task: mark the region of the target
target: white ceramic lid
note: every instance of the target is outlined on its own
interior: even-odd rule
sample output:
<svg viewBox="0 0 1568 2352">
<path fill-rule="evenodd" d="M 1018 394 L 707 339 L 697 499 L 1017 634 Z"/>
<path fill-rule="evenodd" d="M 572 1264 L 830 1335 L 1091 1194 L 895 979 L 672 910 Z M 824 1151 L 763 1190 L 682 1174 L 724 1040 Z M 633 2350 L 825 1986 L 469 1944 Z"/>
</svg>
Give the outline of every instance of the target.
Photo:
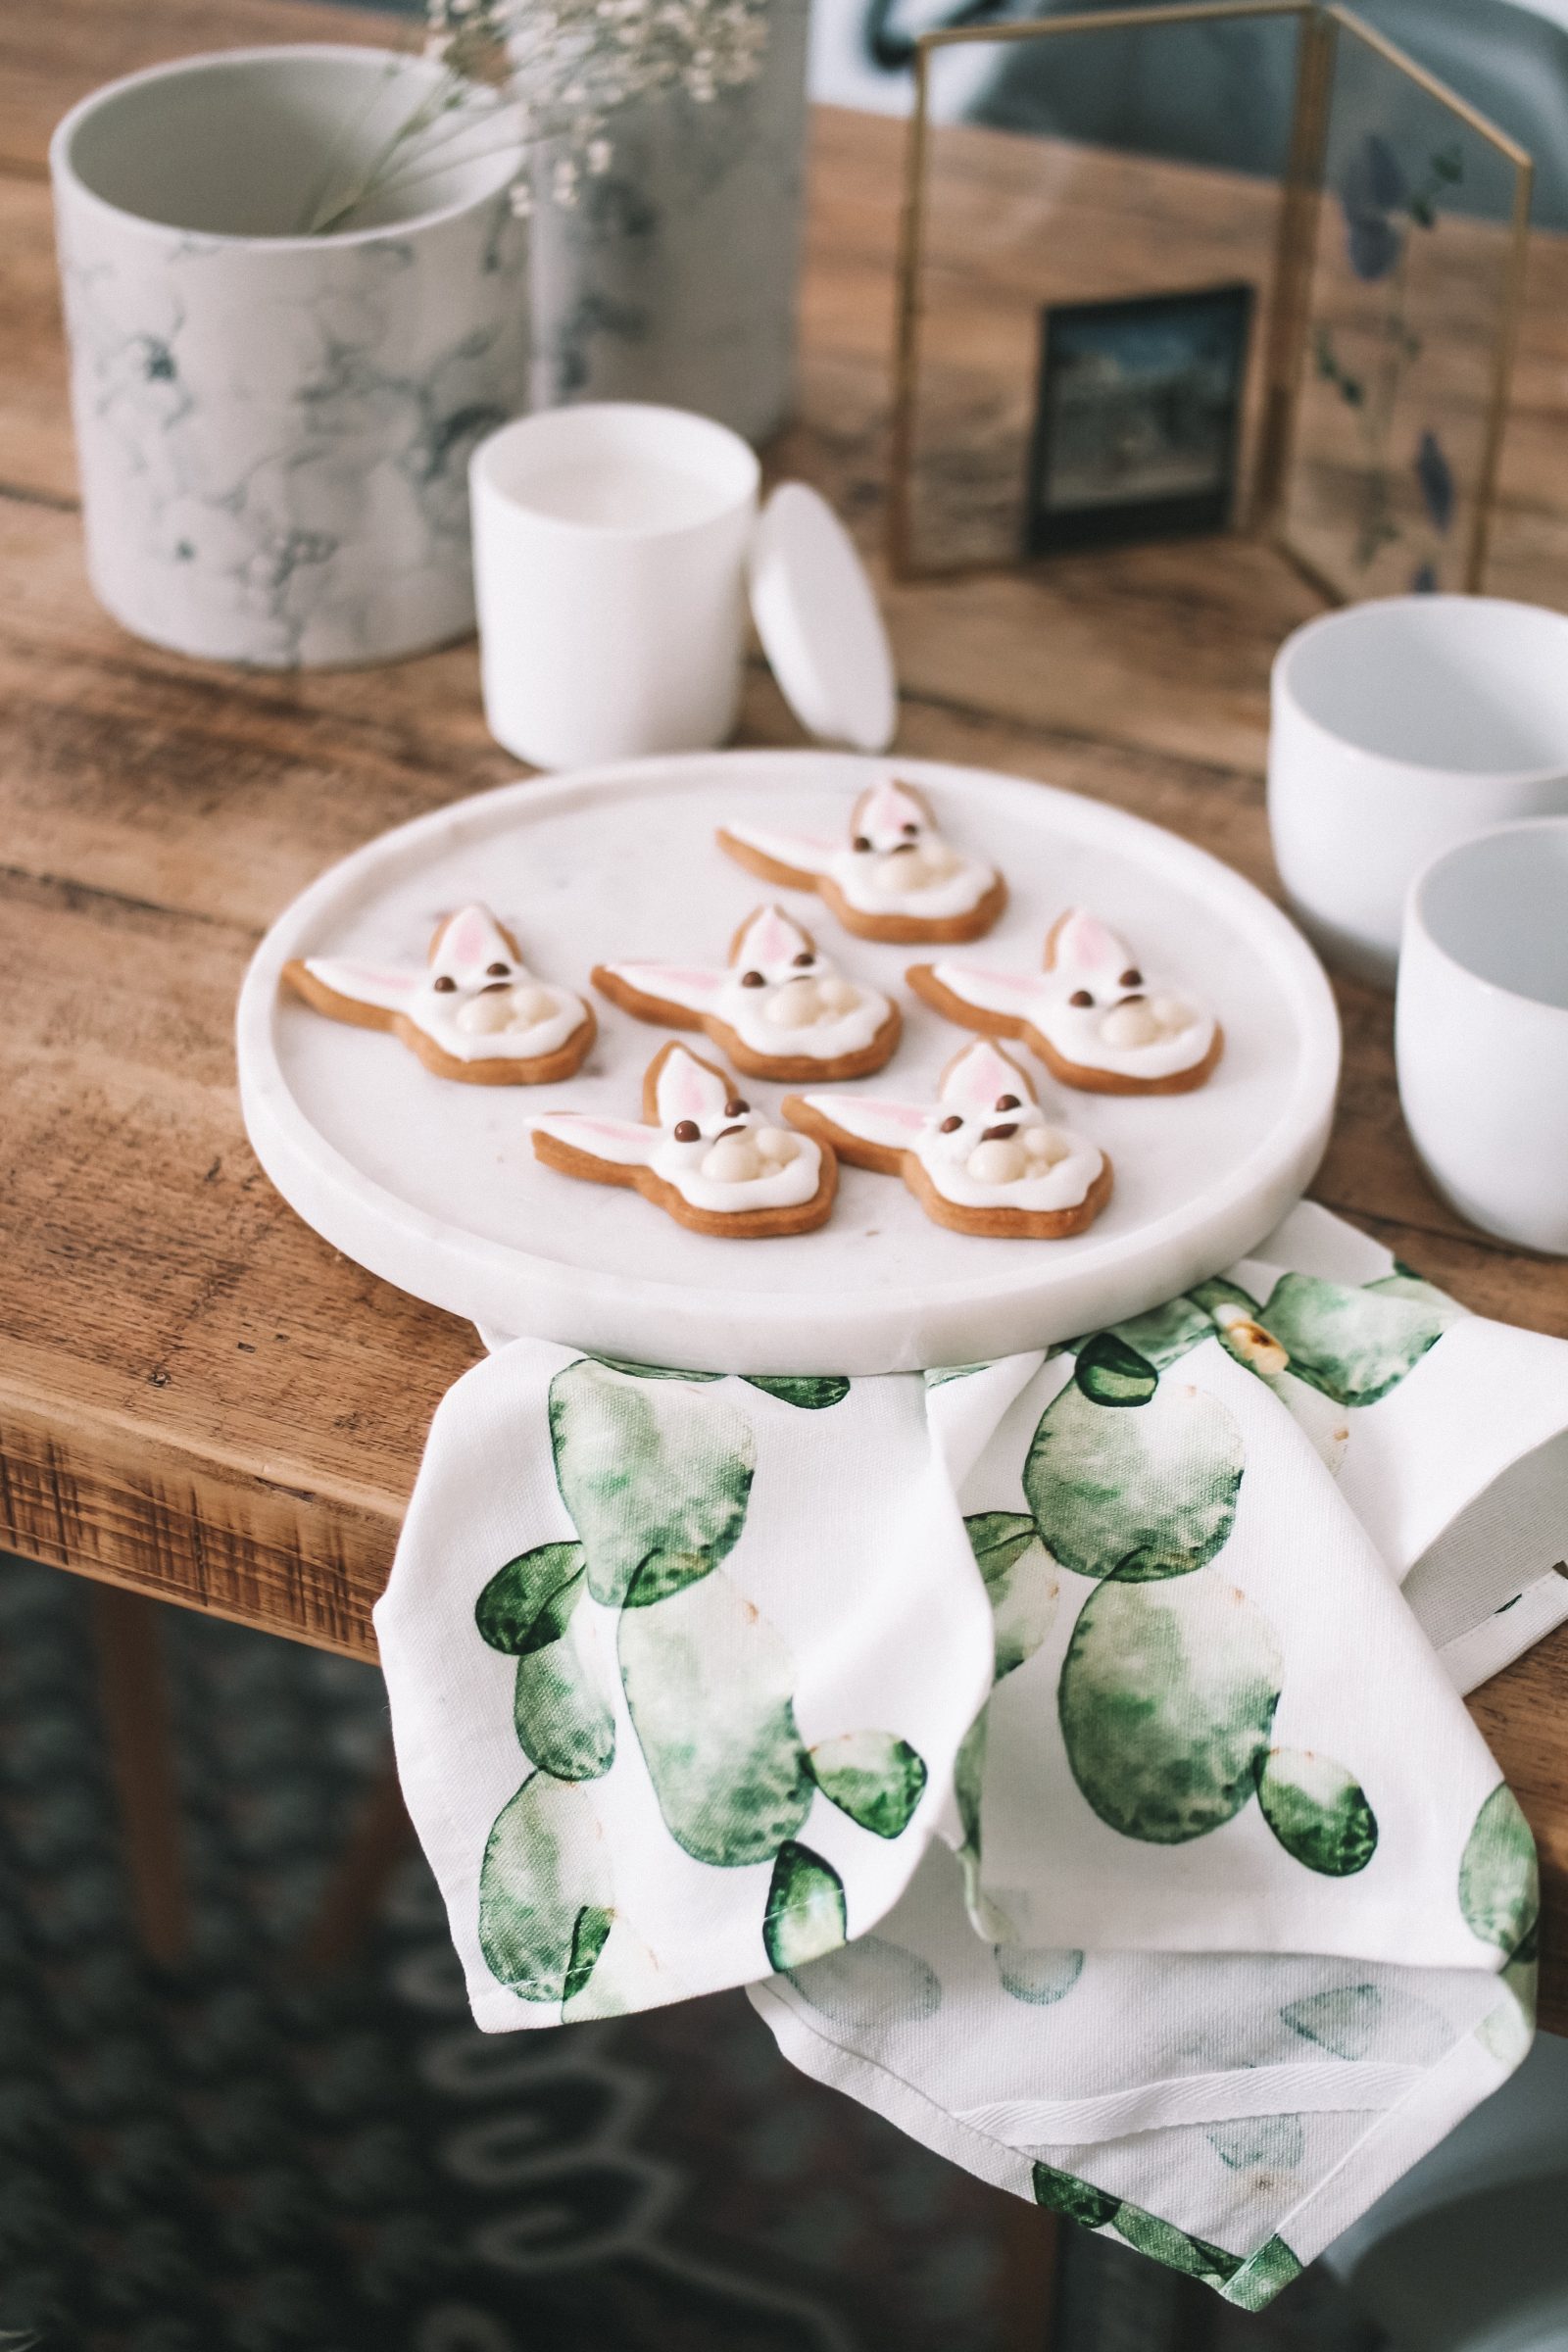
<svg viewBox="0 0 1568 2352">
<path fill-rule="evenodd" d="M 803 726 L 816 739 L 871 754 L 887 750 L 896 727 L 897 688 L 890 644 L 874 590 L 850 535 L 823 498 L 806 484 L 791 482 L 779 486 L 765 502 L 755 537 L 750 564 L 751 604 L 762 646 L 781 690 Z"/>
</svg>

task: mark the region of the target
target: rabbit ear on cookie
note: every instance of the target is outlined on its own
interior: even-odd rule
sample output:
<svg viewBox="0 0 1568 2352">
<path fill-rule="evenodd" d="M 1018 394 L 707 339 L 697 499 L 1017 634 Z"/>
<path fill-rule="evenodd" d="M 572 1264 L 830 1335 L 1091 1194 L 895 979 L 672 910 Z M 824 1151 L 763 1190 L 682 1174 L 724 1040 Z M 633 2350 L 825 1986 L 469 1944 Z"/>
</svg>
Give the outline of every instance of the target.
<svg viewBox="0 0 1568 2352">
<path fill-rule="evenodd" d="M 714 1009 L 722 999 L 729 975 L 723 969 L 650 962 L 637 962 L 603 966 L 605 973 L 643 995 L 699 1014 Z"/>
<path fill-rule="evenodd" d="M 760 908 L 743 923 L 731 943 L 728 961 L 733 966 L 788 964 L 798 954 L 814 954 L 814 943 L 809 934 L 781 908 L 771 905 Z"/>
<path fill-rule="evenodd" d="M 676 1043 L 663 1048 L 645 1077 L 645 1103 L 664 1131 L 688 1119 L 700 1124 L 721 1118 L 732 1092 L 731 1083 L 724 1073 Z"/>
<path fill-rule="evenodd" d="M 818 1125 L 827 1129 L 834 1141 L 860 1142 L 894 1153 L 914 1149 L 929 1118 L 929 1106 L 849 1096 L 810 1095 L 799 1099 Z M 786 1099 L 785 1109 L 788 1116 L 791 1099 Z"/>
<path fill-rule="evenodd" d="M 938 1098 L 942 1104 L 970 1117 L 988 1117 L 996 1108 L 1001 1097 L 1011 1094 L 1024 1103 L 1035 1101 L 1033 1086 L 1019 1065 L 989 1040 L 982 1040 L 962 1050 L 946 1067 L 939 1082 Z"/>
<path fill-rule="evenodd" d="M 1097 916 L 1083 908 L 1073 908 L 1059 918 L 1049 936 L 1047 947 L 1047 967 L 1054 971 L 1080 973 L 1087 979 L 1111 980 L 1134 962 L 1126 943 Z"/>
<path fill-rule="evenodd" d="M 433 971 L 470 983 L 483 977 L 489 964 L 496 962 L 514 964 L 518 958 L 515 944 L 484 906 L 473 904 L 458 910 L 441 924 L 431 945 L 430 963 Z"/>
<path fill-rule="evenodd" d="M 648 1164 L 661 1138 L 658 1130 L 644 1123 L 606 1118 L 590 1113 L 565 1111 L 536 1115 L 529 1124 L 536 1133 L 542 1133 L 586 1157 L 616 1166 Z"/>
<path fill-rule="evenodd" d="M 424 975 L 407 967 L 380 964 L 350 957 L 313 957 L 306 960 L 305 969 L 321 987 L 346 1000 L 390 1011 L 402 1010 L 416 997 L 423 983 Z"/>
<path fill-rule="evenodd" d="M 933 821 L 929 807 L 915 789 L 887 777 L 866 790 L 857 802 L 852 816 L 852 832 L 884 837 L 878 846 L 889 846 L 903 835 L 906 825 L 923 831 L 930 827 Z"/>
</svg>

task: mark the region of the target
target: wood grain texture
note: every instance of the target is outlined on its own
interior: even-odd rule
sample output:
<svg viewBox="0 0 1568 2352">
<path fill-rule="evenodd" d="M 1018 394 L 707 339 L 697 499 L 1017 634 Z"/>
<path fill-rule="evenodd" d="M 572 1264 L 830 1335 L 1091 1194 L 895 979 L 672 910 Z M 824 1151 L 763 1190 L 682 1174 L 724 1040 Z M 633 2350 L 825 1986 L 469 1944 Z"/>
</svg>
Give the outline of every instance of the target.
<svg viewBox="0 0 1568 2352">
<path fill-rule="evenodd" d="M 188 663 L 133 642 L 95 609 L 82 578 L 44 165 L 49 128 L 66 106 L 107 75 L 184 51 L 284 37 L 379 38 L 375 19 L 263 0 L 62 0 L 0 15 L 0 971 L 9 1015 L 0 1050 L 0 1544 L 102 1579 L 362 1656 L 434 1403 L 479 1350 L 466 1329 L 383 1286 L 318 1242 L 270 1192 L 246 1145 L 234 1096 L 230 1033 L 245 959 L 270 920 L 323 865 L 385 828 L 514 773 L 483 728 L 471 644 L 383 670 L 266 677 Z M 1199 841 L 1273 891 L 1262 793 L 1269 660 L 1281 636 L 1315 608 L 1301 581 L 1264 548 L 1221 540 L 1071 558 L 1034 571 L 886 589 L 904 693 L 900 744 L 907 754 L 1004 767 L 1114 803 Z M 770 471 L 815 482 L 878 559 L 901 130 L 877 119 L 820 112 L 816 131 L 797 421 L 769 454 Z M 1398 1119 L 1387 998 L 1341 983 L 1348 1058 L 1340 1114 L 1317 1193 L 1480 1311 L 1568 1337 L 1568 1267 L 1524 1258 L 1466 1229 L 1425 1186 Z M 1537 239 L 1491 584 L 1546 603 L 1568 602 L 1568 239 Z M 1472 1707 L 1534 1824 L 1547 1870 L 1546 2020 L 1568 2027 L 1568 1631 L 1478 1692 Z M 782 745 L 800 740 L 770 678 L 752 667 L 740 740 Z"/>
</svg>

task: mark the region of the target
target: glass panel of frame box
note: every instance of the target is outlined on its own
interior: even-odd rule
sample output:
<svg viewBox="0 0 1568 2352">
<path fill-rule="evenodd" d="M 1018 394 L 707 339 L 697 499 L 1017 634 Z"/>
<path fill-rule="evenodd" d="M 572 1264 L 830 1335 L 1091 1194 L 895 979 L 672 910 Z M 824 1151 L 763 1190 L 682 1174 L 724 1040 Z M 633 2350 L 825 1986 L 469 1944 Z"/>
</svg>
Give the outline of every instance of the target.
<svg viewBox="0 0 1568 2352">
<path fill-rule="evenodd" d="M 1529 158 L 1346 12 L 1286 0 L 1202 1 L 931 31 L 916 43 L 916 101 L 908 148 L 890 509 L 891 561 L 904 576 L 967 570 L 1167 536 L 1240 528 L 1270 536 L 1331 597 L 1478 585 L 1518 305 L 1529 189 Z"/>
</svg>

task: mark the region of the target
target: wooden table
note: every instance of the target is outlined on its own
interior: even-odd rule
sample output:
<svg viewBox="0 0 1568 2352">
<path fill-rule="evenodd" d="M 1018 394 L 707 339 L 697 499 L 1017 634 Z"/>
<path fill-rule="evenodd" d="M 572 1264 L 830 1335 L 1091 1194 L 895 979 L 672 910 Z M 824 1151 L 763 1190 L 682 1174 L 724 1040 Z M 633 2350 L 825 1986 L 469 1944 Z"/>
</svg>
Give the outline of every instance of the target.
<svg viewBox="0 0 1568 2352">
<path fill-rule="evenodd" d="M 471 1331 L 379 1284 L 319 1243 L 274 1196 L 246 1146 L 235 1096 L 229 1033 L 246 959 L 270 917 L 324 864 L 379 830 L 514 772 L 482 727 L 473 646 L 362 673 L 271 677 L 195 666 L 130 640 L 94 607 L 82 575 L 44 161 L 49 127 L 74 98 L 108 75 L 199 46 L 294 37 L 374 38 L 374 22 L 269 0 L 59 0 L 0 19 L 0 523 L 4 831 L 0 862 L 0 963 L 9 1017 L 0 1044 L 0 1544 L 132 1592 L 181 1603 L 362 1657 L 433 1406 L 479 1350 Z M 1268 551 L 1234 539 L 1067 560 L 1038 573 L 888 589 L 886 601 L 905 690 L 901 744 L 909 754 L 1001 766 L 1115 802 L 1200 842 L 1272 890 L 1262 795 L 1268 659 L 1282 636 L 1316 608 L 1310 592 Z M 799 421 L 772 455 L 773 468 L 816 481 L 870 542 L 881 507 L 900 131 L 880 119 L 823 112 L 817 118 Z M 1463 1227 L 1423 1183 L 1398 1119 L 1386 998 L 1341 985 L 1348 1058 L 1340 1117 L 1316 1193 L 1481 1311 L 1568 1336 L 1568 1267 L 1527 1260 Z M 1568 254 L 1549 239 L 1538 247 L 1493 584 L 1550 602 L 1568 587 Z M 1541 1839 L 1548 1886 L 1545 2015 L 1568 2026 L 1568 1628 L 1479 1692 L 1472 1706 Z M 750 673 L 742 741 L 799 740 L 760 666 Z"/>
</svg>

